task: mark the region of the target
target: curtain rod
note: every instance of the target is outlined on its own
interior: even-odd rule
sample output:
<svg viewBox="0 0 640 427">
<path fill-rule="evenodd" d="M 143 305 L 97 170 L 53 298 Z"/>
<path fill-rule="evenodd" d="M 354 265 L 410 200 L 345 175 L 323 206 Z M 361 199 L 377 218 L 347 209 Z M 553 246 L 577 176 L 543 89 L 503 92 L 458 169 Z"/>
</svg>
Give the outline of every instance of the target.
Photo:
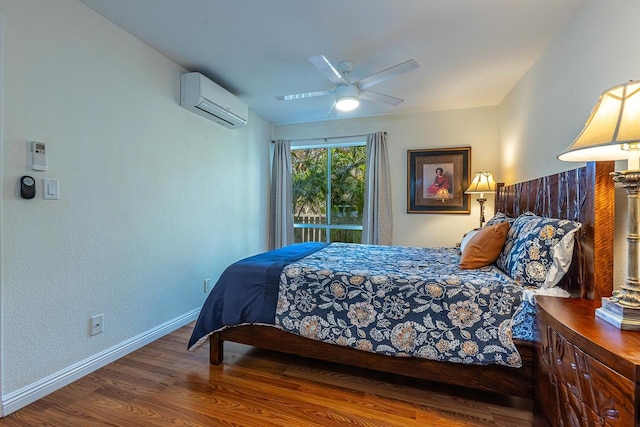
<svg viewBox="0 0 640 427">
<path fill-rule="evenodd" d="M 365 137 L 369 135 L 370 134 L 357 134 L 355 135 L 336 136 L 334 137 L 324 137 L 302 138 L 293 138 L 290 140 L 294 141 L 298 141 L 317 140 L 324 140 L 339 139 L 346 138 L 361 137 Z M 277 141 L 273 140 L 270 142 L 274 143 Z M 387 132 L 382 132 L 386 135 Z"/>
</svg>

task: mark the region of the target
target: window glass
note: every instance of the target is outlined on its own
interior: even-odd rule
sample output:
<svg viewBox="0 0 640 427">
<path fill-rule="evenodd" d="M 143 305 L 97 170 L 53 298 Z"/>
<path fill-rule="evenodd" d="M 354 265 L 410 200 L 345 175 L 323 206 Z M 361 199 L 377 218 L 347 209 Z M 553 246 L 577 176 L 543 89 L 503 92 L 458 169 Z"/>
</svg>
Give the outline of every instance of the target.
<svg viewBox="0 0 640 427">
<path fill-rule="evenodd" d="M 295 239 L 296 243 L 310 241 L 333 242 L 339 241 L 357 243 L 361 242 L 364 199 L 364 183 L 366 159 L 366 146 L 364 141 L 355 143 L 314 145 L 314 146 L 293 145 L 291 153 L 292 165 Z"/>
</svg>

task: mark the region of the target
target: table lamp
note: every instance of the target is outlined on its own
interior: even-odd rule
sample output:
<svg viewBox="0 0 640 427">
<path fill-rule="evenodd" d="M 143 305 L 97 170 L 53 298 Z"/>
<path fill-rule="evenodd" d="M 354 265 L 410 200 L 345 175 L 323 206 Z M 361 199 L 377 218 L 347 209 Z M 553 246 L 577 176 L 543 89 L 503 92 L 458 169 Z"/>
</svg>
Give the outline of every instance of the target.
<svg viewBox="0 0 640 427">
<path fill-rule="evenodd" d="M 482 170 L 482 171 L 476 173 L 470 185 L 465 192 L 465 194 L 479 194 L 479 196 L 476 200 L 480 203 L 480 227 L 482 227 L 485 221 L 484 214 L 484 204 L 486 200 L 483 193 L 495 193 L 496 189 L 496 183 L 492 174 L 493 173 Z"/>
<path fill-rule="evenodd" d="M 595 311 L 597 316 L 621 329 L 640 330 L 640 287 L 639 270 L 640 178 L 640 81 L 630 81 L 623 84 L 610 88 L 601 95 L 583 129 L 575 140 L 557 159 L 564 161 L 628 160 L 627 170 L 612 173 L 614 182 L 620 182 L 626 190 L 628 203 L 628 267 L 626 281 L 611 297 L 602 298 L 602 306 Z"/>
</svg>

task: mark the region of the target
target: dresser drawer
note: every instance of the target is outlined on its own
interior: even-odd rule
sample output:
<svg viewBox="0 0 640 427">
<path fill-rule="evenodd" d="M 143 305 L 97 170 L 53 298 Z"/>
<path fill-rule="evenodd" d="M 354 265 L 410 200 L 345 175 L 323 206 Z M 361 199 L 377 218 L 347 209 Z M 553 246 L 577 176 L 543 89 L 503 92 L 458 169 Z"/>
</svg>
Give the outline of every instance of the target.
<svg viewBox="0 0 640 427">
<path fill-rule="evenodd" d="M 590 356 L 573 344 L 544 322 L 539 320 L 540 341 L 539 362 L 540 382 L 538 389 L 541 405 L 548 419 L 553 420 L 563 420 L 556 425 L 572 426 L 635 426 L 634 411 L 635 384 L 631 381 Z"/>
</svg>

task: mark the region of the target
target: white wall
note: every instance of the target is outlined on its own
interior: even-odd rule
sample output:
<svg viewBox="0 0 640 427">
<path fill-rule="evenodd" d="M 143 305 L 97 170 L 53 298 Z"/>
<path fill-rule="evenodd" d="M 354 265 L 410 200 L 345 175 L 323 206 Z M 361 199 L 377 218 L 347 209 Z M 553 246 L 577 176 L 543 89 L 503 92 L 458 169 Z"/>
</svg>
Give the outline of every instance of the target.
<svg viewBox="0 0 640 427">
<path fill-rule="evenodd" d="M 635 53 L 640 42 L 640 34 L 636 29 L 640 15 L 640 3 L 636 0 L 588 0 L 523 78 L 517 84 L 500 106 L 501 140 L 500 148 L 501 162 L 501 172 L 507 184 L 577 167 L 579 163 L 568 163 L 557 160 L 556 156 L 569 146 L 582 129 L 599 96 L 604 90 L 629 80 L 640 80 L 640 55 Z"/>
<path fill-rule="evenodd" d="M 636 0 L 589 0 L 584 5 L 507 97 L 500 107 L 501 138 L 500 151 L 501 176 L 509 183 L 570 169 L 581 164 L 560 162 L 555 157 L 572 143 L 581 130 L 600 94 L 608 88 L 627 81 L 640 79 L 640 57 L 637 53 L 640 37 L 637 27 L 640 16 L 640 3 Z M 615 286 L 618 287 L 625 274 L 626 252 L 626 194 L 619 188 L 616 195 L 616 247 Z M 626 169 L 626 162 L 618 162 L 616 169 Z"/>
<path fill-rule="evenodd" d="M 471 214 L 407 214 L 407 150 L 433 148 L 463 146 L 471 146 L 472 173 L 484 169 L 496 171 L 498 167 L 498 107 L 481 108 L 354 119 L 337 120 L 304 124 L 276 126 L 274 132 L 276 139 L 296 139 L 366 134 L 378 131 L 386 131 L 391 174 L 393 213 L 393 244 L 415 246 L 454 246 L 465 232 L 479 225 L 479 206 L 473 195 L 471 199 Z M 488 195 L 485 218 L 489 219 L 494 212 L 493 195 Z M 501 180 L 500 176 L 496 174 L 496 179 Z"/>
<path fill-rule="evenodd" d="M 231 131 L 179 107 L 179 76 L 184 70 L 75 0 L 0 0 L 0 15 L 4 16 L 4 129 L 2 188 L 2 393 L 5 398 L 28 390 L 30 386 L 79 362 L 199 308 L 204 299 L 202 279 L 211 278 L 214 283 L 228 263 L 265 249 L 271 125 L 253 113 L 246 128 Z M 45 172 L 30 171 L 27 164 L 28 142 L 34 140 L 47 143 L 49 169 Z M 31 201 L 19 198 L 17 182 L 22 174 L 36 177 L 39 195 Z M 60 180 L 60 201 L 42 200 L 42 177 Z M 105 313 L 104 332 L 91 338 L 88 333 L 89 316 Z"/>
</svg>

